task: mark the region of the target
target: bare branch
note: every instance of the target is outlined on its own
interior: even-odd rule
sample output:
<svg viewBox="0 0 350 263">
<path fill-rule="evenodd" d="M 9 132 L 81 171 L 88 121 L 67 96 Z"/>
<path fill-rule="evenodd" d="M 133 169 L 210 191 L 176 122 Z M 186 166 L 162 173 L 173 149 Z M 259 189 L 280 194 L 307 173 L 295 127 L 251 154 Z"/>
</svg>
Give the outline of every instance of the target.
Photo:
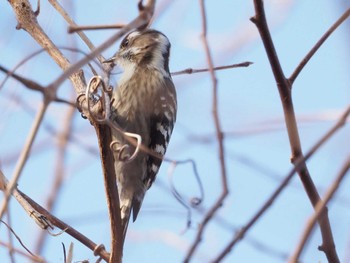
<svg viewBox="0 0 350 263">
<path fill-rule="evenodd" d="M 8 254 L 11 261 L 11 262 L 15 262 L 14 252 L 12 248 L 14 247 L 14 244 L 13 235 L 10 228 L 8 228 L 8 238 L 10 249 L 8 250 Z M 7 214 L 7 219 L 8 225 L 11 225 L 11 212 L 9 208 L 8 207 Z M 1 170 L 0 172 L 1 174 Z"/>
<path fill-rule="evenodd" d="M 329 29 L 314 46 L 303 59 L 289 78 L 289 81 L 292 85 L 298 76 L 302 70 L 309 61 L 321 46 L 336 29 L 350 16 L 350 7 Z"/>
<path fill-rule="evenodd" d="M 245 235 L 250 229 L 263 215 L 267 210 L 273 203 L 282 192 L 283 190 L 288 184 L 293 177 L 293 175 L 301 169 L 303 164 L 326 142 L 343 126 L 345 125 L 347 119 L 350 114 L 350 105 L 337 122 L 325 135 L 321 137 L 319 141 L 308 151 L 303 159 L 296 160 L 294 168 L 290 172 L 279 186 L 274 192 L 271 196 L 245 226 L 241 228 L 241 230 L 236 233 L 233 239 L 219 255 L 213 262 L 221 262 L 221 261 Z"/>
<path fill-rule="evenodd" d="M 65 232 L 73 237 L 90 249 L 95 252 L 96 252 L 95 255 L 98 255 L 108 262 L 109 260 L 109 253 L 99 245 L 98 245 L 76 230 L 75 229 L 54 216 L 45 209 L 39 205 L 29 197 L 22 192 L 20 190 L 19 192 L 23 197 L 23 198 L 27 200 L 36 211 L 41 214 L 49 220 L 52 224 L 56 226 L 62 230 L 65 230 Z M 99 248 L 98 252 L 95 251 L 98 246 Z"/>
<path fill-rule="evenodd" d="M 73 20 L 67 13 L 61 5 L 55 0 L 49 0 L 49 2 L 62 16 L 67 22 L 68 23 L 70 27 L 72 27 L 76 26 L 75 22 Z M 79 32 L 77 33 L 79 36 L 88 47 L 92 51 L 95 47 L 89 39 L 84 33 L 85 32 Z M 97 57 L 102 64 L 103 58 L 101 55 L 97 56 Z"/>
<path fill-rule="evenodd" d="M 227 196 L 229 192 L 227 182 L 226 168 L 224 150 L 224 140 L 220 122 L 220 119 L 218 111 L 218 98 L 217 94 L 218 92 L 216 75 L 215 75 L 212 57 L 207 39 L 207 20 L 205 7 L 204 0 L 199 1 L 200 6 L 202 22 L 202 39 L 209 68 L 210 75 L 212 80 L 213 95 L 212 104 L 212 110 L 218 146 L 218 155 L 220 163 L 222 191 L 219 197 L 213 205 L 205 216 L 199 227 L 196 237 L 185 258 L 183 262 L 189 262 L 194 253 L 202 239 L 202 236 L 206 226 L 210 220 L 215 214 L 222 205 L 224 200 Z"/>
<path fill-rule="evenodd" d="M 38 91 L 44 94 L 45 92 L 45 87 L 44 87 L 39 84 L 38 83 L 26 78 L 20 76 L 15 73 L 10 71 L 4 67 L 0 65 L 0 71 L 1 71 L 12 77 L 21 83 L 29 89 L 33 90 Z"/>
<path fill-rule="evenodd" d="M 12 178 L 10 182 L 6 188 L 5 197 L 1 205 L 0 212 L 0 220 L 6 211 L 9 199 L 11 195 L 13 190 L 16 186 L 19 178 L 29 156 L 30 151 L 41 124 L 48 105 L 48 101 L 46 99 L 41 105 L 38 111 L 30 132 L 29 133 L 27 140 L 17 162 Z"/>
<path fill-rule="evenodd" d="M 11 232 L 15 237 L 24 249 L 36 260 L 40 260 L 40 258 L 32 253 L 24 244 L 20 238 L 15 232 L 7 223 L 2 220 L 0 220 L 0 222 L 4 224 Z"/>
<path fill-rule="evenodd" d="M 255 12 L 255 16 L 250 19 L 257 27 L 266 51 L 278 89 L 283 108 L 292 155 L 291 160 L 294 165 L 297 159 L 304 160 L 303 156 L 294 109 L 291 93 L 291 83 L 286 78 L 283 71 L 272 40 L 265 16 L 264 6 L 262 0 L 254 0 Z M 329 220 L 326 208 L 319 219 L 319 223 L 321 231 L 323 242 L 322 246 L 320 246 L 323 250 L 330 262 L 339 262 L 339 260 L 335 249 L 333 237 Z M 320 200 L 320 197 L 311 177 L 305 162 L 298 170 L 299 177 L 302 182 L 306 192 L 314 208 Z"/>
<path fill-rule="evenodd" d="M 210 69 L 196 69 L 188 68 L 181 71 L 173 72 L 170 74 L 173 76 L 185 74 L 190 74 L 206 72 L 210 71 Z M 222 70 L 234 68 L 243 67 L 247 67 L 253 64 L 253 62 L 242 62 L 242 63 L 223 66 L 213 67 L 212 70 Z"/>
<path fill-rule="evenodd" d="M 93 58 L 112 45 L 116 41 L 129 31 L 135 28 L 142 27 L 143 25 L 147 25 L 152 16 L 154 11 L 155 0 L 148 0 L 146 4 L 144 9 L 140 12 L 139 16 L 133 20 L 123 28 L 117 33 L 107 40 L 102 44 L 92 51 L 89 55 L 78 61 L 73 65 L 71 67 L 67 68 L 65 72 L 55 80 L 52 84 L 54 86 L 58 86 L 69 76 L 78 70 Z M 78 95 L 84 93 L 85 88 L 76 90 Z"/>
<path fill-rule="evenodd" d="M 33 39 L 43 48 L 47 51 L 47 52 L 58 65 L 64 70 L 70 67 L 70 62 L 69 62 L 46 34 L 38 23 L 36 16 L 28 0 L 12 0 L 8 2 L 10 3 L 16 15 L 18 23 L 17 29 L 23 29 L 30 34 Z M 81 71 L 75 72 L 80 69 L 78 68 L 66 76 L 73 82 L 73 85 L 77 91 L 84 89 L 85 83 L 84 76 Z M 47 96 L 47 103 L 50 103 L 52 99 L 56 98 L 56 92 L 60 85 L 66 78 L 63 78 L 61 83 L 50 85 L 48 88 L 45 95 Z"/>
<path fill-rule="evenodd" d="M 84 65 L 107 48 L 128 31 L 134 28 L 141 27 L 148 24 L 154 12 L 155 0 L 148 0 L 144 6 L 140 1 L 139 6 L 140 12 L 139 16 L 132 21 L 111 38 L 95 49 L 89 55 L 72 65 L 68 61 L 54 44 L 47 36 L 38 23 L 29 1 L 25 0 L 12 0 L 10 2 L 16 14 L 19 25 L 18 28 L 23 28 L 44 48 L 54 60 L 65 72 L 48 87 L 51 94 L 45 101 L 45 106 L 40 113 L 42 113 L 42 117 L 49 102 L 55 95 L 58 88 L 68 76 L 70 78 L 78 96 L 78 102 L 81 110 L 87 109 L 83 105 L 87 99 L 79 95 L 84 94 L 85 86 L 85 81 L 84 76 L 81 72 L 75 73 Z M 114 164 L 113 155 L 108 147 L 110 139 L 110 131 L 108 127 L 99 125 L 97 123 L 93 123 L 98 137 L 103 167 L 103 172 L 105 176 L 105 181 L 108 204 L 111 220 L 111 234 L 112 244 L 111 249 L 110 262 L 121 262 L 122 248 L 123 242 L 121 241 L 120 228 L 120 212 L 118 195 L 115 180 Z M 35 124 L 39 124 L 42 120 L 35 122 Z M 30 141 L 33 143 L 34 138 Z M 86 113 L 85 116 L 89 117 Z"/>
<path fill-rule="evenodd" d="M 45 260 L 41 258 L 36 256 L 34 257 L 24 251 L 18 249 L 10 246 L 12 245 L 7 243 L 6 243 L 0 240 L 0 246 L 6 247 L 10 250 L 14 251 L 15 253 L 25 257 L 33 261 L 34 262 L 38 262 L 42 263 L 46 261 Z"/>
<path fill-rule="evenodd" d="M 67 151 L 67 147 L 72 130 L 72 123 L 75 111 L 76 112 L 74 108 L 69 108 L 65 114 L 65 117 L 61 126 L 63 128 L 61 132 L 57 136 L 58 141 L 57 144 L 57 155 L 55 173 L 53 183 L 47 198 L 45 208 L 50 212 L 54 211 L 55 203 L 58 198 L 58 196 L 61 191 L 62 186 L 64 181 L 65 171 L 65 156 Z M 38 237 L 35 250 L 37 254 L 41 254 L 45 240 L 47 236 L 47 232 L 42 231 Z"/>
<path fill-rule="evenodd" d="M 10 71 L 2 66 L 0 64 L 0 71 L 6 73 L 8 77 L 12 77 L 31 90 L 38 91 L 43 94 L 44 97 L 48 97 L 52 95 L 49 89 L 45 87 L 42 86 L 36 82 L 26 78 L 20 76 L 12 71 Z M 49 99 L 56 102 L 63 103 L 64 103 L 74 107 L 76 106 L 75 103 L 59 98 L 54 93 L 54 97 Z"/>
<path fill-rule="evenodd" d="M 289 263 L 297 263 L 299 262 L 299 258 L 302 252 L 314 226 L 317 221 L 322 214 L 323 210 L 328 208 L 326 208 L 327 203 L 332 199 L 330 198 L 332 198 L 339 187 L 342 180 L 344 179 L 350 168 L 350 158 L 348 158 L 348 159 L 343 166 L 337 177 L 336 177 L 334 181 L 327 191 L 323 199 L 316 205 L 314 214 L 312 216 L 308 221 L 306 226 L 301 237 L 301 239 L 295 251 L 289 260 Z"/>
<path fill-rule="evenodd" d="M 114 24 L 110 25 L 85 25 L 87 26 L 70 25 L 68 28 L 68 33 L 72 33 L 81 31 L 92 30 L 110 29 L 120 29 L 126 26 L 124 25 L 126 24 Z"/>
<path fill-rule="evenodd" d="M 47 51 L 47 52 L 58 65 L 64 70 L 65 70 L 70 66 L 69 62 L 55 45 L 46 34 L 38 23 L 36 16 L 33 11 L 30 2 L 27 0 L 11 0 L 9 2 L 13 8 L 17 18 L 18 24 L 17 28 L 23 29 L 30 34 L 33 39 L 43 48 Z M 76 70 L 67 75 L 75 85 L 79 87 L 83 87 L 85 82 L 81 74 L 77 74 Z M 54 85 L 54 91 L 56 91 L 59 85 Z"/>
<path fill-rule="evenodd" d="M 306 164 L 306 160 L 327 140 L 336 132 L 345 121 L 350 112 L 350 108 L 347 110 L 345 119 L 338 120 L 339 114 L 331 121 L 338 121 L 335 128 L 328 132 L 304 157 L 302 151 L 302 146 L 299 137 L 298 131 L 300 118 L 298 116 L 298 123 L 296 123 L 296 119 L 294 111 L 291 91 L 293 83 L 305 66 L 321 45 L 327 39 L 322 40 L 321 44 L 317 43 L 314 47 L 299 64 L 289 79 L 285 76 L 281 65 L 273 44 L 267 24 L 263 8 L 263 0 L 255 0 L 256 14 L 251 20 L 257 25 L 264 43 L 277 84 L 281 99 L 285 116 L 285 120 L 278 118 L 278 121 L 262 121 L 258 123 L 250 123 L 247 130 L 241 129 L 232 132 L 228 125 L 225 133 L 225 125 L 222 126 L 223 120 L 219 113 L 220 104 L 217 75 L 216 70 L 224 70 L 237 67 L 247 67 L 251 65 L 251 62 L 246 62 L 224 66 L 214 67 L 216 56 L 211 54 L 213 50 L 209 46 L 207 36 L 207 21 L 210 17 L 209 9 L 206 9 L 204 0 L 199 0 L 202 20 L 202 32 L 201 39 L 203 42 L 208 68 L 186 68 L 191 65 L 184 65 L 183 70 L 171 73 L 174 76 L 185 74 L 191 74 L 207 72 L 211 79 L 212 83 L 211 87 L 212 97 L 211 109 L 213 118 L 213 124 L 211 128 L 214 132 L 203 133 L 201 128 L 199 136 L 198 131 L 193 133 L 188 131 L 186 126 L 180 127 L 180 134 L 183 130 L 186 136 L 180 136 L 180 143 L 176 147 L 180 150 L 182 149 L 181 144 L 190 144 L 190 148 L 195 143 L 199 143 L 204 147 L 209 144 L 215 148 L 214 153 L 214 163 L 220 166 L 215 176 L 211 179 L 218 181 L 219 185 L 215 199 L 211 200 L 209 205 L 196 206 L 203 198 L 204 192 L 197 171 L 194 172 L 198 183 L 199 188 L 197 191 L 197 183 L 194 184 L 195 189 L 195 193 L 201 193 L 201 195 L 192 196 L 194 192 L 184 193 L 181 187 L 178 189 L 172 180 L 169 186 L 164 187 L 169 195 L 171 190 L 174 195 L 186 208 L 188 212 L 188 227 L 191 223 L 191 213 L 199 217 L 200 219 L 193 239 L 190 243 L 183 240 L 183 242 L 174 246 L 181 246 L 181 252 L 184 252 L 185 262 L 193 261 L 197 256 L 199 260 L 208 261 L 208 257 L 218 256 L 214 262 L 220 262 L 227 258 L 229 253 L 239 241 L 244 240 L 253 245 L 253 247 L 270 256 L 270 252 L 279 256 L 279 260 L 286 261 L 289 255 L 283 251 L 279 251 L 271 246 L 253 238 L 253 235 L 249 236 L 248 231 L 252 231 L 254 225 L 265 215 L 268 210 L 283 191 L 287 191 L 286 187 L 293 177 L 295 173 L 299 173 L 301 179 L 306 188 L 310 199 L 314 206 L 315 210 L 320 216 L 316 218 L 321 226 L 323 241 L 321 248 L 329 259 L 337 259 L 336 250 L 333 248 L 335 256 L 331 255 L 333 253 L 332 248 L 329 250 L 333 242 L 332 235 L 327 216 L 327 210 L 317 208 L 320 202 L 320 198 L 310 176 Z M 100 155 L 104 180 L 104 189 L 106 193 L 109 218 L 110 245 L 106 246 L 112 253 L 108 253 L 102 244 L 100 245 L 94 243 L 83 235 L 84 233 L 80 233 L 53 216 L 48 204 L 48 211 L 41 207 L 28 197 L 18 191 L 14 182 L 13 190 L 8 192 L 9 197 L 11 195 L 25 204 L 30 208 L 25 208 L 26 211 L 32 211 L 30 215 L 36 220 L 40 222 L 40 218 L 44 224 L 47 219 L 47 224 L 46 228 L 53 226 L 57 226 L 63 230 L 59 233 L 66 233 L 78 239 L 78 244 L 82 243 L 91 249 L 95 255 L 102 255 L 98 258 L 89 260 L 99 262 L 103 260 L 113 263 L 122 261 L 124 240 L 121 233 L 120 207 L 118 193 L 118 189 L 116 186 L 116 177 L 114 169 L 114 164 L 118 159 L 118 155 L 113 151 L 117 150 L 124 162 L 123 156 L 129 154 L 128 158 L 132 158 L 133 154 L 128 151 L 123 151 L 123 147 L 127 147 L 133 145 L 137 150 L 148 153 L 151 156 L 170 162 L 169 169 L 169 179 L 176 181 L 177 174 L 173 171 L 183 161 L 178 161 L 167 158 L 163 158 L 153 150 L 149 149 L 147 145 L 142 144 L 141 140 L 138 141 L 124 133 L 127 138 L 125 145 L 117 145 L 116 149 L 111 142 L 111 129 L 123 130 L 119 127 L 115 128 L 112 124 L 100 117 L 106 116 L 109 119 L 110 104 L 106 106 L 103 102 L 102 96 L 108 96 L 109 101 L 111 93 L 107 92 L 101 96 L 100 91 L 90 96 L 85 94 L 86 87 L 86 83 L 84 74 L 89 71 L 88 66 L 89 66 L 93 75 L 98 76 L 102 72 L 101 81 L 108 87 L 113 66 L 111 63 L 102 64 L 104 60 L 101 52 L 107 48 L 115 45 L 116 41 L 129 31 L 136 28 L 141 29 L 145 27 L 149 27 L 152 22 L 155 1 L 138 0 L 139 15 L 129 24 L 123 25 L 118 25 L 120 30 L 113 32 L 113 36 L 101 45 L 96 48 L 84 34 L 83 30 L 90 30 L 103 28 L 111 28 L 116 25 L 99 26 L 95 27 L 91 26 L 86 27 L 82 26 L 77 26 L 74 21 L 79 21 L 74 18 L 69 16 L 75 12 L 71 12 L 70 6 L 61 5 L 59 0 L 48 0 L 51 4 L 63 18 L 67 21 L 67 25 L 70 29 L 79 34 L 81 38 L 92 51 L 85 55 L 83 51 L 79 51 L 84 55 L 79 54 L 79 61 L 75 64 L 69 62 L 70 56 L 64 57 L 67 54 L 71 55 L 71 53 L 56 45 L 56 43 L 50 43 L 50 39 L 41 28 L 45 26 L 37 23 L 42 21 L 43 17 L 38 17 L 38 21 L 36 21 L 40 8 L 36 11 L 32 9 L 29 2 L 36 3 L 28 0 L 8 0 L 15 11 L 19 22 L 18 27 L 26 30 L 34 39 L 38 43 L 44 48 L 62 69 L 62 74 L 46 87 L 39 84 L 44 83 L 40 79 L 34 80 L 29 79 L 31 75 L 26 76 L 15 71 L 7 70 L 0 66 L 0 70 L 7 72 L 6 80 L 11 76 L 18 81 L 27 86 L 27 89 L 38 91 L 43 94 L 46 107 L 42 108 L 42 116 L 48 110 L 48 106 L 52 101 L 61 102 L 66 102 L 58 98 L 58 89 L 61 88 L 63 82 L 69 78 L 73 84 L 75 92 L 78 96 L 77 103 L 70 103 L 77 105 L 83 116 L 87 118 L 95 129 L 97 136 L 99 148 L 93 152 L 93 156 L 88 156 L 89 159 L 94 156 Z M 229 153 L 226 148 L 226 140 L 231 137 L 235 139 L 239 136 L 245 136 L 252 134 L 261 133 L 278 129 L 285 129 L 284 121 L 287 125 L 287 129 L 292 156 L 293 168 L 283 182 L 282 176 L 278 175 L 278 184 L 283 183 L 270 195 L 272 195 L 265 203 L 261 202 L 259 209 L 241 229 L 230 223 L 230 219 L 219 213 L 221 205 L 226 207 L 226 199 L 229 192 L 229 186 L 226 177 L 228 171 L 226 171 L 227 159 Z M 229 234 L 231 233 L 231 238 L 226 244 L 221 242 L 223 246 L 220 254 L 216 255 L 204 254 L 200 252 L 200 248 L 204 242 L 207 242 L 205 234 L 212 224 Z M 9 103 L 11 107 L 20 107 L 26 117 L 34 118 L 35 113 L 38 119 L 37 106 L 32 106 L 28 107 L 32 101 L 22 96 L 18 91 L 7 87 L 4 91 L 5 95 L 5 99 L 11 97 Z M 49 138 L 40 140 L 39 144 L 36 142 L 35 146 L 40 145 L 30 151 L 31 146 L 24 150 L 30 152 L 30 156 L 23 161 L 22 166 L 26 165 L 28 160 L 44 150 L 49 150 L 49 145 L 41 146 L 48 142 L 50 137 L 58 135 L 60 131 L 56 126 L 58 123 L 40 121 L 39 125 L 43 128 L 45 134 Z M 85 151 L 83 155 L 88 151 L 91 153 L 92 149 L 86 149 L 85 144 L 92 144 L 86 140 L 86 129 L 78 128 L 77 135 L 68 136 L 69 132 L 66 133 L 64 145 L 69 139 L 79 146 L 83 146 Z M 15 147 L 8 155 L 4 154 L 2 162 L 8 167 L 13 164 L 15 160 L 19 162 L 22 157 L 18 160 L 19 152 L 20 148 Z M 217 39 L 223 38 L 227 39 L 227 34 L 231 34 L 231 40 L 234 39 L 238 30 L 228 27 L 225 32 L 220 32 Z M 76 162 L 70 171 L 74 174 L 74 172 L 81 169 L 80 166 L 88 160 L 84 157 L 81 158 L 78 156 Z M 6 195 L 8 188 L 8 182 L 3 183 L 0 179 L 0 186 Z M 231 49 L 227 48 L 219 52 L 227 56 L 227 51 L 232 51 L 232 45 L 226 41 L 226 47 L 231 46 Z M 64 167 L 64 162 L 61 158 L 56 160 L 61 166 L 55 172 L 60 173 L 60 168 Z M 47 201 L 52 204 L 55 198 L 55 191 L 52 189 L 52 194 Z M 80 219 L 85 222 L 90 221 L 89 216 L 81 215 Z M 59 149 L 61 157 L 65 154 L 65 146 L 63 145 Z M 180 214 L 183 222 L 186 219 L 184 214 L 181 210 L 181 214 L 176 212 L 177 217 Z M 13 247 L 12 243 L 8 241 L 8 251 L 11 252 Z M 64 261 L 72 261 L 68 259 L 68 251 L 64 253 Z M 57 185 L 62 182 L 62 177 L 57 177 Z M 10 226 L 11 224 L 10 218 L 3 217 Z M 169 1 L 165 1 L 164 7 L 169 8 Z M 39 16 L 47 15 L 43 9 Z M 174 14 L 169 10 L 171 22 Z M 158 208 L 157 213 L 164 212 L 162 208 Z M 8 164 L 7 160 L 12 157 L 12 163 Z M 190 160 L 195 170 L 196 163 Z M 18 257 L 17 253 L 14 249 L 13 256 Z M 186 172 L 186 175 L 192 176 L 192 172 Z M 131 239 L 135 238 L 133 231 L 131 233 Z M 298 244 L 302 249 L 304 246 L 302 242 Z M 73 114 L 74 109 L 66 109 Z M 303 238 L 307 239 L 310 234 L 306 234 Z M 246 28 L 237 28 L 246 32 Z M 302 250 L 294 257 L 298 258 Z M 56 48 L 61 52 L 51 51 Z M 9 215 L 12 210 L 5 210 Z M 45 235 L 47 231 L 39 231 Z M 326 217 L 326 222 L 320 222 Z M 55 233 L 61 230 L 53 229 Z M 262 125 L 256 128 L 255 124 Z M 328 38 L 332 33 L 326 34 Z M 182 168 L 177 168 L 184 170 L 189 167 Z M 168 207 L 165 212 L 169 214 Z M 213 159 L 210 163 L 206 163 L 211 166 Z M 21 21 L 27 20 L 27 24 Z M 83 50 L 89 50 L 85 46 Z M 190 178 L 191 184 L 194 178 Z M 37 208 L 42 214 L 36 211 Z M 26 252 L 26 257 L 30 257 Z M 104 216 L 100 213 L 99 217 Z M 180 238 L 176 241 L 181 242 Z M 201 169 L 206 167 L 197 167 Z M 19 180 L 14 177 L 13 180 Z M 23 104 L 18 101 L 22 100 Z M 6 128 L 5 122 L 3 127 Z M 176 45 L 176 41 L 172 44 Z M 208 102 L 204 105 L 208 106 Z M 329 232 L 331 238 L 329 240 Z M 88 136 L 92 135 L 89 132 Z M 21 175 L 16 175 L 17 178 Z M 49 133 L 45 132 L 47 129 Z M 31 143 L 33 144 L 34 138 Z M 14 239 L 13 235 L 10 236 Z M 174 244 L 169 242 L 170 245 Z M 71 256 L 73 251 L 71 250 Z"/>
</svg>

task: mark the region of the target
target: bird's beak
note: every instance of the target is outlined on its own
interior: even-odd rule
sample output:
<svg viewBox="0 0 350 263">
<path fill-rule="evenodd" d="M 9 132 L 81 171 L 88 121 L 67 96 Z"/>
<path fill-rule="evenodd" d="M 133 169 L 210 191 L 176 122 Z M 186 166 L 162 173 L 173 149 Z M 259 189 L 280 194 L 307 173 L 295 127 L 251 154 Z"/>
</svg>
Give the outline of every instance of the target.
<svg viewBox="0 0 350 263">
<path fill-rule="evenodd" d="M 117 57 L 115 56 L 113 57 L 112 57 L 102 62 L 103 63 L 114 63 Z"/>
</svg>

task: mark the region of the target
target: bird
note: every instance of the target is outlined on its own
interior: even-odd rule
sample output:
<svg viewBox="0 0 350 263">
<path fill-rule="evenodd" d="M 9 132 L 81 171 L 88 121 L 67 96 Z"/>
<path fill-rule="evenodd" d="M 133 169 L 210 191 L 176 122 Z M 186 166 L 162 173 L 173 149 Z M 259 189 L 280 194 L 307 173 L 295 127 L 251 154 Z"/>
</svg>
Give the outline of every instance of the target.
<svg viewBox="0 0 350 263">
<path fill-rule="evenodd" d="M 141 207 L 146 191 L 152 186 L 160 167 L 168 145 L 176 121 L 177 109 L 177 99 L 176 90 L 169 69 L 169 61 L 171 45 L 168 38 L 162 33 L 154 29 L 146 29 L 142 30 L 136 30 L 126 35 L 121 42 L 119 49 L 115 56 L 105 61 L 119 66 L 122 70 L 118 83 L 112 94 L 111 105 L 112 119 L 124 132 L 133 133 L 141 136 L 142 144 L 148 151 L 140 150 L 132 161 L 125 161 L 124 157 L 114 150 L 115 168 L 120 206 L 123 234 L 124 240 L 131 214 L 133 214 L 133 222 L 135 222 Z M 127 144 L 129 152 L 135 151 L 135 146 L 130 144 L 125 135 L 119 130 L 112 129 L 112 140 L 121 146 Z"/>
</svg>

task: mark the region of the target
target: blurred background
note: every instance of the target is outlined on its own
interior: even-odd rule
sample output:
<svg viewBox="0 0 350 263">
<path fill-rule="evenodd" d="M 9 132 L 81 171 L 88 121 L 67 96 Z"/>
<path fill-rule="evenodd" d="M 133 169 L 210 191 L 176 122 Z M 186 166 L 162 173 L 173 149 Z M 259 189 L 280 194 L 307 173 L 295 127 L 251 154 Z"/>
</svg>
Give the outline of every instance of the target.
<svg viewBox="0 0 350 263">
<path fill-rule="evenodd" d="M 218 82 L 219 116 L 224 134 L 225 154 L 229 195 L 206 228 L 202 240 L 191 262 L 209 262 L 217 256 L 264 203 L 292 168 L 290 161 L 291 153 L 279 95 L 267 57 L 256 27 L 249 19 L 254 15 L 253 1 L 205 1 L 208 26 L 208 39 L 215 67 L 249 61 L 255 63 L 248 67 L 216 71 Z M 212 111 L 213 91 L 210 73 L 173 76 L 178 96 L 178 118 L 167 154 L 168 158 L 177 161 L 191 159 L 195 163 L 204 191 L 204 201 L 197 207 L 191 208 L 191 224 L 188 228 L 188 210 L 173 196 L 171 188 L 175 187 L 187 203 L 200 196 L 200 189 L 191 163 L 174 166 L 168 162 L 164 162 L 155 183 L 146 196 L 137 221 L 129 224 L 124 254 L 124 262 L 182 262 L 194 241 L 199 226 L 208 210 L 214 205 L 222 190 L 218 145 Z M 18 183 L 18 188 L 44 207 L 52 206 L 53 214 L 72 226 L 98 244 L 103 243 L 108 250 L 110 241 L 109 224 L 97 141 L 93 127 L 74 109 L 64 104 L 52 103 L 44 116 L 44 120 Z M 336 30 L 301 72 L 293 87 L 293 98 L 303 150 L 307 151 L 332 127 L 349 104 L 350 21 L 346 21 Z M 314 212 L 297 175 L 269 209 L 225 258 L 222 262 L 285 262 L 297 245 L 307 220 Z M 265 0 L 266 15 L 279 58 L 286 76 L 290 76 L 305 55 L 328 29 L 350 6 L 347 0 L 329 1 Z M 172 44 L 170 67 L 172 72 L 188 68 L 199 69 L 208 67 L 202 39 L 202 20 L 199 1 L 157 1 L 156 13 L 152 27 L 166 33 Z M 26 88 L 10 78 L 0 88 L 0 167 L 9 181 L 42 100 L 42 95 Z M 74 242 L 74 262 L 97 260 L 91 251 L 68 235 L 48 236 L 31 220 L 14 199 L 10 203 L 8 215 L 3 218 L 31 251 L 39 254 L 48 262 L 63 262 L 62 242 L 67 247 Z M 60 1 L 77 25 L 126 24 L 138 15 L 137 1 L 77 1 Z M 333 181 L 350 153 L 348 125 L 345 125 L 306 163 L 321 196 Z M 11 70 L 21 61 L 41 48 L 25 31 L 15 29 L 17 23 L 11 6 L 5 1 L 0 3 L 0 64 Z M 350 181 L 346 178 L 329 205 L 329 216 L 340 262 L 350 262 Z M 79 60 L 85 54 L 64 50 L 68 47 L 90 52 L 77 35 L 67 33 L 67 23 L 47 1 L 42 1 L 38 21 L 48 35 L 72 62 Z M 61 69 L 43 52 L 24 63 L 16 72 L 43 85 L 49 84 L 61 74 Z M 301 262 L 326 262 L 326 256 L 316 248 L 323 243 L 317 226 L 301 256 Z M 0 262 L 28 262 L 28 258 L 17 253 L 11 258 L 9 254 L 9 234 L 6 226 L 0 223 Z M 116 30 L 85 31 L 96 47 L 115 34 Z M 73 102 L 77 97 L 69 80 L 59 88 L 59 96 Z M 120 47 L 118 42 L 102 54 L 107 59 Z M 120 69 L 115 68 L 112 80 L 117 83 Z M 87 65 L 83 70 L 87 79 L 93 76 Z M 13 240 L 14 247 L 24 251 L 18 241 Z M 5 80 L 5 74 L 0 73 L 0 81 Z M 34 9 L 38 3 L 31 1 Z M 92 65 L 101 73 L 97 64 Z"/>
</svg>

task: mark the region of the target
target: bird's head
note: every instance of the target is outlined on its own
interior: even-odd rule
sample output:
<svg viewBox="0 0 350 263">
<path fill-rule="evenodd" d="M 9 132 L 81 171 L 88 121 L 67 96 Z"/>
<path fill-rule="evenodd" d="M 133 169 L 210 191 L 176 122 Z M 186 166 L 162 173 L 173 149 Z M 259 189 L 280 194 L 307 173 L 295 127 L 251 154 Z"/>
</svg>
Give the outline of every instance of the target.
<svg viewBox="0 0 350 263">
<path fill-rule="evenodd" d="M 158 31 L 151 29 L 140 31 L 134 31 L 128 34 L 121 42 L 119 51 L 118 51 L 116 56 L 104 62 L 114 62 L 121 67 L 125 69 L 132 67 L 145 67 L 152 68 L 169 73 L 169 69 L 170 43 L 167 37 L 162 33 Z"/>
</svg>

